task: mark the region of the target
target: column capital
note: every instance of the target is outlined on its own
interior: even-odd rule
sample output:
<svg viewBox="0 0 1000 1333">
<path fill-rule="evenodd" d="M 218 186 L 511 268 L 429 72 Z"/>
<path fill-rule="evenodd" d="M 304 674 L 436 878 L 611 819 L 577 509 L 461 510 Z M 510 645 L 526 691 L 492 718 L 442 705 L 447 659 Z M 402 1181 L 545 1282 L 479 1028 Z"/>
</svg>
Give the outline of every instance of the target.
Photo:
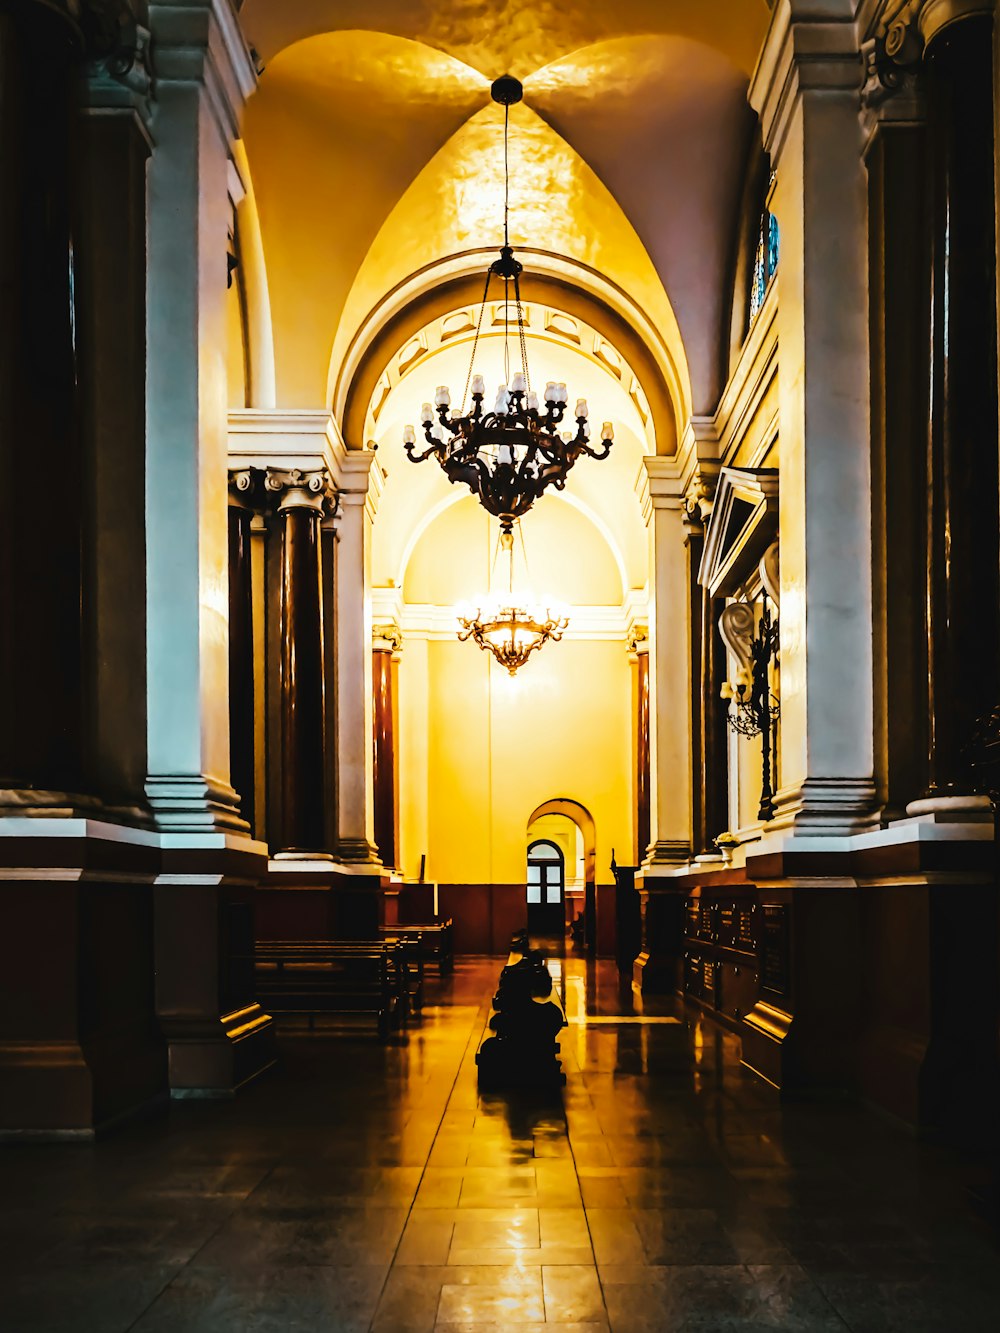
<svg viewBox="0 0 1000 1333">
<path fill-rule="evenodd" d="M 699 463 L 686 487 L 684 495 L 684 507 L 689 519 L 702 525 L 707 523 L 712 513 L 721 467 L 719 463 Z"/>
<path fill-rule="evenodd" d="M 149 29 L 139 23 L 129 0 L 86 0 L 81 16 L 88 61 L 81 91 L 81 99 L 85 112 L 115 112 L 134 116 L 150 146 L 152 142 L 149 129 L 153 110 L 153 87 Z"/>
<path fill-rule="evenodd" d="M 649 627 L 646 622 L 634 621 L 629 627 L 626 636 L 626 642 L 628 653 L 638 655 L 649 654 Z"/>
<path fill-rule="evenodd" d="M 373 626 L 372 631 L 373 651 L 381 651 L 395 654 L 400 651 L 403 643 L 403 636 L 401 628 L 395 623 L 380 623 Z"/>
<path fill-rule="evenodd" d="M 149 7 L 149 21 L 153 39 L 156 84 L 169 83 L 204 86 L 209 92 L 213 111 L 223 137 L 227 143 L 239 138 L 239 115 L 244 103 L 256 88 L 257 72 L 253 56 L 243 35 L 232 0 L 153 0 Z"/>
<path fill-rule="evenodd" d="M 800 14 L 794 0 L 777 0 L 748 94 L 750 104 L 760 117 L 764 146 L 774 166 L 781 149 L 792 110 L 803 92 L 860 91 L 863 69 L 853 16 L 841 5 L 825 4 L 813 5 L 807 14 Z"/>
<path fill-rule="evenodd" d="M 324 469 L 304 470 L 268 467 L 264 470 L 263 485 L 264 491 L 277 500 L 276 507 L 279 513 L 294 508 L 310 509 L 320 514 L 335 511 L 338 502 L 328 472 Z M 238 477 L 242 478 L 243 473 L 237 473 Z"/>
</svg>

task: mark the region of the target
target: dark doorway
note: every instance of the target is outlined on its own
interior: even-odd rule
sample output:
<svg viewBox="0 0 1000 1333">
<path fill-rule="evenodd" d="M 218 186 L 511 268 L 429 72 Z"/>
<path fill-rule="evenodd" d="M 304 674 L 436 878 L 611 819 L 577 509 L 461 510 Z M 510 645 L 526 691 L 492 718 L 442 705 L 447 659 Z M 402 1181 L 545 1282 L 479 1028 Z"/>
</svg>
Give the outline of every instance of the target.
<svg viewBox="0 0 1000 1333">
<path fill-rule="evenodd" d="M 541 840 L 529 844 L 527 862 L 527 884 L 526 897 L 529 934 L 563 939 L 565 932 L 565 866 L 563 853 L 554 843 Z"/>
</svg>

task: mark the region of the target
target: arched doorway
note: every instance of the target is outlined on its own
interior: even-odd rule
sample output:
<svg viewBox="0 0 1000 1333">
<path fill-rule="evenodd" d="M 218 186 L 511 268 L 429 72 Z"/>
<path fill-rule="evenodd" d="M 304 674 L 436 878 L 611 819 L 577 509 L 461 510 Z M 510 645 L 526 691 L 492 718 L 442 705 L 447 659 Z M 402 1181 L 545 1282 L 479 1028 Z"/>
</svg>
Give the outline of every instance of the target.
<svg viewBox="0 0 1000 1333">
<path fill-rule="evenodd" d="M 529 934 L 561 938 L 565 930 L 565 895 L 566 865 L 563 850 L 554 842 L 538 838 L 528 846 L 526 880 L 526 900 Z"/>
<path fill-rule="evenodd" d="M 596 833 L 594 820 L 588 809 L 575 800 L 560 797 L 542 803 L 530 815 L 526 828 L 528 846 L 542 840 L 556 845 L 562 853 L 564 870 L 561 924 L 557 931 L 561 936 L 576 917 L 582 918 L 581 936 L 586 951 L 593 956 L 596 946 Z"/>
</svg>

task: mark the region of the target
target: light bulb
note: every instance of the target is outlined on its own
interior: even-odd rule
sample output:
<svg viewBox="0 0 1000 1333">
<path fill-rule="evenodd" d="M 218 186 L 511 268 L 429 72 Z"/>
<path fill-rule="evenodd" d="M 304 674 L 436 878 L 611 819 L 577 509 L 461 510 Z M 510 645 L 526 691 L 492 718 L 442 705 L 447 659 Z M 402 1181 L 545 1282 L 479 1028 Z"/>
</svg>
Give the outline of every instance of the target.
<svg viewBox="0 0 1000 1333">
<path fill-rule="evenodd" d="M 539 401 L 537 392 L 531 391 L 527 394 L 526 405 L 528 411 L 538 412 L 539 407 Z"/>
<path fill-rule="evenodd" d="M 546 403 L 553 403 L 556 401 L 557 391 L 557 386 L 555 382 L 550 381 L 546 383 L 545 392 L 545 399 Z"/>
<path fill-rule="evenodd" d="M 434 400 L 436 407 L 449 407 L 451 400 L 450 389 L 445 385 L 437 386 Z"/>
<path fill-rule="evenodd" d="M 610 441 L 614 440 L 614 429 L 611 422 L 605 422 L 602 427 L 601 436 L 603 440 Z"/>
<path fill-rule="evenodd" d="M 511 393 L 524 393 L 526 389 L 526 382 L 524 372 L 515 372 L 512 379 L 511 388 Z"/>
<path fill-rule="evenodd" d="M 471 392 L 474 397 L 485 395 L 485 383 L 484 378 L 481 374 L 477 374 L 472 377 L 471 384 Z"/>
<path fill-rule="evenodd" d="M 411 425 L 407 425 L 404 429 L 403 438 L 404 444 L 411 444 L 415 442 L 415 434 L 414 429 Z"/>
<path fill-rule="evenodd" d="M 588 416 L 588 405 L 586 399 L 581 398 L 576 402 L 575 415 L 577 419 L 581 418 L 586 419 Z"/>
<path fill-rule="evenodd" d="M 565 405 L 568 400 L 568 395 L 566 383 L 560 382 L 557 385 L 556 401 L 558 404 Z"/>
<path fill-rule="evenodd" d="M 434 415 L 432 405 L 428 402 L 422 403 L 421 414 L 421 420 L 422 424 L 427 424 L 433 421 Z"/>
<path fill-rule="evenodd" d="M 498 388 L 496 400 L 494 408 L 494 413 L 506 413 L 509 403 L 509 396 L 506 384 L 501 384 Z"/>
</svg>

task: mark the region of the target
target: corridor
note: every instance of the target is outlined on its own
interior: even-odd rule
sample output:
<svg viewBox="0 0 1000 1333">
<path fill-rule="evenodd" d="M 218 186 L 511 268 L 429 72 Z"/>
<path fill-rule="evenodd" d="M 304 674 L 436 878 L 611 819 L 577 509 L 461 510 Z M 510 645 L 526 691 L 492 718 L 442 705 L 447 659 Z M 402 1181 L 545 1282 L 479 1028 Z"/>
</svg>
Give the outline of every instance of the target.
<svg viewBox="0 0 1000 1333">
<path fill-rule="evenodd" d="M 843 1105 L 784 1105 L 739 1067 L 736 1045 L 715 1026 L 688 1028 L 664 1008 L 618 994 L 613 966 L 568 960 L 558 976 L 571 1022 L 560 1040 L 567 1081 L 562 1106 L 477 1097 L 474 1057 L 500 962 L 461 961 L 452 979 L 432 982 L 424 1016 L 405 1039 L 382 1047 L 366 1032 L 329 1029 L 314 1036 L 284 1028 L 281 1066 L 232 1103 L 174 1102 L 166 1115 L 91 1146 L 7 1147 L 0 1158 L 0 1326 L 8 1333 L 333 1333 L 559 1327 L 566 1333 L 655 1330 L 994 1330 L 1000 1293 L 996 1239 L 971 1209 L 963 1164 L 881 1120 Z"/>
</svg>

